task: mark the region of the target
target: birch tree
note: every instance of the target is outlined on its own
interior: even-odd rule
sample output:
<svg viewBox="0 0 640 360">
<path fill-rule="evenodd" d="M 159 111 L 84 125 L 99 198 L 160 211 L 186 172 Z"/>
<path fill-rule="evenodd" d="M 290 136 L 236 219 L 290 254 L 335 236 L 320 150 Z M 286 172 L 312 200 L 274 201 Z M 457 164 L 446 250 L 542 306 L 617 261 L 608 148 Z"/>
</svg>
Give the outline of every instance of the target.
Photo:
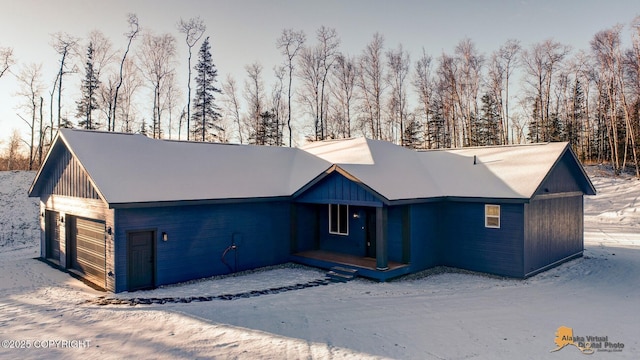
<svg viewBox="0 0 640 360">
<path fill-rule="evenodd" d="M 57 82 L 57 92 L 58 96 L 57 103 L 57 124 L 56 128 L 58 129 L 63 125 L 61 113 L 62 107 L 62 93 L 64 76 L 69 73 L 75 72 L 75 69 L 69 69 L 67 68 L 70 57 L 76 52 L 79 39 L 68 34 L 64 33 L 57 33 L 53 35 L 53 41 L 52 45 L 55 51 L 60 55 L 59 68 L 54 84 L 54 88 Z M 53 91 L 52 93 L 52 101 L 53 99 Z M 51 126 L 53 129 L 53 124 Z"/>
<path fill-rule="evenodd" d="M 282 55 L 285 56 L 285 64 L 288 76 L 287 97 L 287 103 L 288 107 L 287 114 L 288 144 L 290 148 L 292 145 L 292 128 L 291 121 L 292 111 L 291 107 L 292 101 L 292 82 L 295 69 L 294 63 L 294 59 L 303 48 L 306 37 L 303 31 L 295 31 L 292 29 L 284 29 L 280 37 L 276 42 L 276 47 L 280 50 Z"/>
<path fill-rule="evenodd" d="M 368 124 L 367 131 L 372 138 L 377 139 L 382 139 L 382 107 L 384 84 L 384 63 L 382 58 L 383 54 L 384 38 L 381 34 L 375 33 L 371 42 L 367 44 L 359 60 L 359 72 L 358 87 L 360 88 L 362 97 L 362 105 Z"/>
<path fill-rule="evenodd" d="M 431 67 L 432 57 L 427 54 L 424 48 L 422 50 L 422 55 L 416 62 L 412 84 L 414 87 L 418 100 L 418 107 L 425 125 L 426 136 L 425 137 L 427 150 L 433 148 L 432 139 L 431 134 L 435 132 L 431 118 L 431 107 L 434 88 L 434 83 L 431 72 Z"/>
<path fill-rule="evenodd" d="M 163 92 L 166 91 L 166 82 L 172 79 L 171 74 L 175 71 L 174 67 L 176 52 L 175 38 L 170 34 L 155 35 L 151 33 L 146 33 L 143 38 L 143 44 L 139 55 L 144 77 L 148 80 L 150 87 L 153 92 L 153 119 L 152 124 L 153 138 L 162 138 L 162 106 Z"/>
<path fill-rule="evenodd" d="M 247 80 L 245 81 L 244 96 L 247 102 L 248 112 L 247 125 L 249 133 L 249 143 L 259 145 L 265 145 L 265 140 L 264 136 L 265 132 L 261 116 L 265 110 L 264 99 L 264 86 L 262 76 L 262 65 L 256 62 L 246 66 L 245 69 L 247 73 Z"/>
<path fill-rule="evenodd" d="M 19 88 L 17 95 L 24 100 L 19 108 L 26 110 L 28 119 L 19 114 L 18 115 L 28 126 L 30 133 L 30 139 L 27 143 L 29 146 L 29 166 L 28 170 L 33 170 L 35 166 L 35 161 L 41 142 L 43 136 L 42 131 L 42 118 L 38 119 L 38 114 L 42 112 L 38 110 L 38 106 L 42 107 L 41 98 L 41 94 L 43 87 L 41 78 L 42 68 L 42 64 L 31 64 L 23 66 L 17 77 L 19 84 Z"/>
<path fill-rule="evenodd" d="M 399 127 L 398 137 L 400 145 L 404 146 L 405 123 L 407 114 L 407 102 L 406 85 L 410 67 L 410 57 L 408 52 L 404 50 L 400 43 L 397 49 L 386 52 L 388 73 L 387 74 L 387 82 L 391 89 L 391 95 L 389 101 L 389 111 L 391 119 L 391 125 L 394 129 L 397 123 Z"/>
<path fill-rule="evenodd" d="M 352 109 L 355 98 L 356 80 L 358 76 L 356 63 L 354 58 L 341 54 L 336 57 L 336 64 L 333 69 L 334 87 L 334 97 L 337 101 L 337 114 L 339 126 L 338 132 L 342 138 L 351 138 L 352 116 Z"/>
<path fill-rule="evenodd" d="M 188 59 L 187 66 L 188 70 L 187 85 L 187 104 L 186 108 L 187 130 L 187 141 L 189 139 L 191 112 L 191 88 L 192 68 L 191 63 L 192 53 L 192 49 L 202 36 L 206 30 L 206 26 L 200 17 L 195 17 L 186 21 L 182 19 L 178 22 L 177 27 L 180 33 L 185 34 L 185 42 L 188 48 Z"/>
<path fill-rule="evenodd" d="M 225 112 L 232 120 L 236 127 L 238 136 L 239 143 L 242 144 L 244 138 L 243 133 L 244 131 L 241 122 L 242 121 L 240 112 L 241 106 L 238 94 L 239 90 L 235 79 L 229 73 L 222 85 L 222 91 L 224 96 L 223 101 L 225 105 Z"/>
<path fill-rule="evenodd" d="M 127 45 L 120 63 L 119 74 L 118 81 L 114 91 L 112 104 L 113 108 L 111 112 L 113 118 L 111 121 L 113 131 L 116 127 L 116 121 L 119 91 L 123 85 L 124 77 L 125 65 L 127 61 L 127 57 L 133 41 L 139 34 L 139 23 L 137 15 L 130 12 L 127 16 L 130 29 L 125 35 L 127 38 Z M 126 119 L 127 124 L 123 127 L 129 129 L 129 119 Z M 126 109 L 123 113 L 130 113 Z"/>
</svg>

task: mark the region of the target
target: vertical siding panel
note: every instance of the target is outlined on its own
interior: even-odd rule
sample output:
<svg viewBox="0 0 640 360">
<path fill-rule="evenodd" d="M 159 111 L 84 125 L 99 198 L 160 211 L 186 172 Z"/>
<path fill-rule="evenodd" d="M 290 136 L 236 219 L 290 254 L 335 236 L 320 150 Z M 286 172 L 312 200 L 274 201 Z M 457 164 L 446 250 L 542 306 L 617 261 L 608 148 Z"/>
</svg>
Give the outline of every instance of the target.
<svg viewBox="0 0 640 360">
<path fill-rule="evenodd" d="M 558 261 L 582 253 L 583 249 L 583 196 L 578 196 L 533 200 L 526 205 L 525 260 L 525 273 L 532 273 Z"/>
</svg>

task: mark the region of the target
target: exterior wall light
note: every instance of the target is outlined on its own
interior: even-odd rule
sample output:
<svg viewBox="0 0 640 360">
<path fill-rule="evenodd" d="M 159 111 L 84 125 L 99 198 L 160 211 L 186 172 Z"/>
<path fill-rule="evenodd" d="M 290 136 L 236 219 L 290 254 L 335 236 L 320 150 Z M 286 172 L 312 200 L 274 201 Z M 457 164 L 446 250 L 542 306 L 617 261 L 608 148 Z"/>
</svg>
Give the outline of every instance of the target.
<svg viewBox="0 0 640 360">
<path fill-rule="evenodd" d="M 168 236 L 166 232 L 162 232 L 162 239 L 164 242 L 168 241 Z"/>
</svg>

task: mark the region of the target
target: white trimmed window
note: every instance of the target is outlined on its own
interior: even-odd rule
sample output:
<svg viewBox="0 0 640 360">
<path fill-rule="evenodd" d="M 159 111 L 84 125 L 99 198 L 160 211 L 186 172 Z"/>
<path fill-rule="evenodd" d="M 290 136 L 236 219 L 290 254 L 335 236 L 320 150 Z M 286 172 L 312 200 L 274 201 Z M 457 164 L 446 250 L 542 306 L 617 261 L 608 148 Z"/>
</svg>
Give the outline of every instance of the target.
<svg viewBox="0 0 640 360">
<path fill-rule="evenodd" d="M 485 204 L 485 227 L 490 228 L 500 228 L 500 205 L 493 205 Z"/>
<path fill-rule="evenodd" d="M 349 226 L 348 205 L 329 204 L 329 234 L 348 235 Z"/>
</svg>

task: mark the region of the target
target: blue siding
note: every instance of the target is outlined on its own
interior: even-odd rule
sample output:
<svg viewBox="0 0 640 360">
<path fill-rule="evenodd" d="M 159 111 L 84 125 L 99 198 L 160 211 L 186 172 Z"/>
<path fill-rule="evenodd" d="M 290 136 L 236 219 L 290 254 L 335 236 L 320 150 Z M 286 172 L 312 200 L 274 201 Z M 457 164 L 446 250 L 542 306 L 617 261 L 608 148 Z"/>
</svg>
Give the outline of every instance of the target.
<svg viewBox="0 0 640 360">
<path fill-rule="evenodd" d="M 363 214 L 362 208 L 355 206 L 349 206 L 349 234 L 345 235 L 329 234 L 328 205 L 317 205 L 318 216 L 319 244 L 319 250 L 323 250 L 364 257 L 366 254 L 366 245 L 365 216 L 362 215 L 357 218 L 351 216 L 355 213 Z"/>
<path fill-rule="evenodd" d="M 575 162 L 572 155 L 567 151 L 558 162 L 548 175 L 544 182 L 540 185 L 536 195 L 569 192 L 579 192 L 590 193 L 588 186 L 587 181 L 583 176 L 579 167 L 580 165 Z"/>
<path fill-rule="evenodd" d="M 327 203 L 372 206 L 382 206 L 382 202 L 366 189 L 360 185 L 346 178 L 337 172 L 333 172 L 315 184 L 309 189 L 297 197 L 296 201 L 301 202 L 327 204 Z"/>
<path fill-rule="evenodd" d="M 441 222 L 437 220 L 440 215 L 441 203 L 425 203 L 411 205 L 410 210 L 410 240 L 411 238 L 410 251 L 411 257 L 410 263 L 412 272 L 416 272 L 440 265 L 440 244 L 443 238 L 441 230 Z"/>
<path fill-rule="evenodd" d="M 127 287 L 127 274 L 126 231 L 155 230 L 157 235 L 156 244 L 156 286 L 232 272 L 221 260 L 223 252 L 235 241 L 237 247 L 237 263 L 234 251 L 228 252 L 226 259 L 233 269 L 238 271 L 287 262 L 290 249 L 290 206 L 288 202 L 252 203 L 165 207 L 137 209 L 116 209 L 116 291 L 125 291 Z M 168 233 L 168 241 L 164 242 L 160 239 L 162 231 Z"/>
<path fill-rule="evenodd" d="M 406 206 L 393 206 L 388 208 L 387 227 L 388 260 L 401 263 L 403 262 L 403 218 Z"/>
<path fill-rule="evenodd" d="M 525 244 L 525 275 L 533 273 L 549 265 L 572 256 L 581 254 L 583 250 L 583 196 L 578 196 L 566 197 L 535 200 L 525 206 L 526 221 Z"/>
<path fill-rule="evenodd" d="M 320 231 L 318 222 L 317 205 L 307 204 L 295 204 L 295 235 L 292 253 L 314 250 L 318 249 L 319 243 L 319 231 Z"/>
<path fill-rule="evenodd" d="M 45 168 L 41 177 L 45 179 L 39 192 L 37 193 L 47 195 L 59 195 L 82 198 L 96 199 L 100 199 L 97 191 L 91 183 L 86 173 L 78 161 L 71 153 L 62 142 L 58 142 L 50 155 Z"/>
<path fill-rule="evenodd" d="M 442 248 L 443 252 L 442 261 L 443 265 L 506 276 L 519 277 L 524 277 L 523 269 L 524 217 L 523 204 L 501 204 L 501 229 L 485 228 L 484 203 L 462 202 L 450 202 L 443 205 L 443 225 L 447 234 L 443 238 Z"/>
</svg>

